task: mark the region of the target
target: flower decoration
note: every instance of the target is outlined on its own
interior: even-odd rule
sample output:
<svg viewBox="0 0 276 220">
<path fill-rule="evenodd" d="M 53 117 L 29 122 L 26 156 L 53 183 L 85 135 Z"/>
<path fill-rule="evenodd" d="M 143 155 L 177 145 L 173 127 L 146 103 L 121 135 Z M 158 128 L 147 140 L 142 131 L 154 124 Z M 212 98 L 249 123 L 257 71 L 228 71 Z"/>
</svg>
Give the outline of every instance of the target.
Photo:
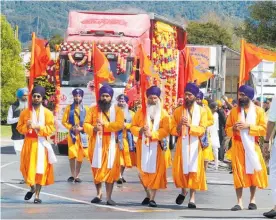
<svg viewBox="0 0 276 220">
<path fill-rule="evenodd" d="M 154 35 L 152 41 L 152 58 L 154 66 L 154 70 L 159 73 L 161 79 L 165 80 L 164 89 L 165 87 L 164 96 L 164 108 L 168 111 L 173 108 L 176 104 L 176 85 L 177 67 L 178 57 L 176 28 L 164 23 L 160 22 L 156 22 L 154 29 Z"/>
</svg>

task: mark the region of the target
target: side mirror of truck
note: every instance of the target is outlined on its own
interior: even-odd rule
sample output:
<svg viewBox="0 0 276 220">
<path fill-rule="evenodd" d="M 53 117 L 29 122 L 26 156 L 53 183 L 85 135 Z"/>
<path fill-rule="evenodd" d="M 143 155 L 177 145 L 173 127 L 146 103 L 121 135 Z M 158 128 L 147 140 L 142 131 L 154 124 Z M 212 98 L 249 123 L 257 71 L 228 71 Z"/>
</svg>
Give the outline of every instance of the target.
<svg viewBox="0 0 276 220">
<path fill-rule="evenodd" d="M 140 61 L 141 60 L 137 59 L 136 67 L 135 76 L 135 81 L 138 81 L 136 82 L 140 81 L 140 70 L 139 72 Z"/>
</svg>

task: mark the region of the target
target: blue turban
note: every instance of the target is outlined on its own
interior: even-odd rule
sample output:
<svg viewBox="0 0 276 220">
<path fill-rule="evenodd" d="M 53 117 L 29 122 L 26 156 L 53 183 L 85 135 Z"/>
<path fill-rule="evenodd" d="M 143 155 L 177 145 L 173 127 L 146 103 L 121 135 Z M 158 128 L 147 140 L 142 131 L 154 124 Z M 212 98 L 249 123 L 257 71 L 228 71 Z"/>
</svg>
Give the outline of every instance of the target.
<svg viewBox="0 0 276 220">
<path fill-rule="evenodd" d="M 266 102 L 268 100 L 264 97 L 259 97 L 256 99 L 260 102 Z"/>
<path fill-rule="evenodd" d="M 151 87 L 147 89 L 146 94 L 148 98 L 150 95 L 156 95 L 156 96 L 160 97 L 161 93 L 161 91 L 159 87 L 155 86 L 151 86 Z"/>
<path fill-rule="evenodd" d="M 189 92 L 193 94 L 194 96 L 198 96 L 197 95 L 199 92 L 200 91 L 196 84 L 192 83 L 187 83 L 186 87 L 185 88 L 184 92 Z"/>
<path fill-rule="evenodd" d="M 82 98 L 84 95 L 84 91 L 81 89 L 76 88 L 76 89 L 73 90 L 72 93 L 73 96 L 80 95 Z"/>
<path fill-rule="evenodd" d="M 120 99 L 124 99 L 127 104 L 129 100 L 130 99 L 126 96 L 127 95 L 121 94 L 117 97 L 117 101 L 122 100 Z"/>
<path fill-rule="evenodd" d="M 37 93 L 41 95 L 43 97 L 44 97 L 46 92 L 44 87 L 37 85 L 39 86 L 34 87 L 32 91 L 32 94 Z"/>
<path fill-rule="evenodd" d="M 200 98 L 198 99 L 203 100 L 203 96 L 204 96 L 202 92 L 200 91 L 199 91 L 196 97 L 196 98 Z"/>
<path fill-rule="evenodd" d="M 243 85 L 239 87 L 239 92 L 241 92 L 245 94 L 249 99 L 253 100 L 254 96 L 254 90 L 251 86 L 245 85 Z"/>
<path fill-rule="evenodd" d="M 26 94 L 28 94 L 28 89 L 26 88 L 21 88 L 17 90 L 16 93 L 16 97 L 20 99 Z"/>
<path fill-rule="evenodd" d="M 112 88 L 111 86 L 110 88 L 110 86 L 106 84 L 107 85 L 103 85 L 99 90 L 99 94 L 100 96 L 105 93 L 109 94 L 112 98 L 114 93 L 114 92 Z"/>
</svg>

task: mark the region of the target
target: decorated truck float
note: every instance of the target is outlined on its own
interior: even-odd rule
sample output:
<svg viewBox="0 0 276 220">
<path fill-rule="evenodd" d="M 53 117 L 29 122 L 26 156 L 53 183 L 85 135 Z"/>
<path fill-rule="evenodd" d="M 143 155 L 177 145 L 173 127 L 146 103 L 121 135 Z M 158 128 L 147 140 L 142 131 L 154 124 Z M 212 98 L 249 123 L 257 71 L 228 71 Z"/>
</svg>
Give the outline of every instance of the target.
<svg viewBox="0 0 276 220">
<path fill-rule="evenodd" d="M 54 109 L 56 124 L 56 134 L 53 141 L 58 145 L 60 153 L 67 151 L 67 131 L 61 123 L 65 107 L 73 102 L 73 98 L 70 92 L 76 87 L 81 88 L 85 91 L 84 98 L 84 104 L 90 106 L 96 103 L 95 96 L 91 88 L 94 79 L 92 50 L 93 42 L 106 56 L 110 65 L 110 69 L 114 75 L 115 81 L 111 85 L 115 90 L 114 99 L 121 93 L 129 94 L 132 105 L 134 100 L 140 98 L 139 93 L 140 78 L 139 67 L 139 45 L 142 45 L 146 53 L 152 62 L 154 71 L 159 73 L 161 79 L 162 97 L 165 109 L 170 113 L 176 107 L 177 101 L 178 74 L 180 70 L 179 65 L 180 60 L 179 56 L 185 45 L 185 30 L 183 26 L 175 21 L 170 20 L 166 18 L 152 13 L 148 14 L 115 13 L 103 12 L 74 11 L 70 11 L 67 31 L 65 41 L 55 48 L 58 52 L 58 58 L 55 63 L 55 70 L 52 69 L 54 65 L 50 65 L 48 69 L 49 79 L 55 87 L 55 95 L 51 98 L 55 104 Z"/>
</svg>

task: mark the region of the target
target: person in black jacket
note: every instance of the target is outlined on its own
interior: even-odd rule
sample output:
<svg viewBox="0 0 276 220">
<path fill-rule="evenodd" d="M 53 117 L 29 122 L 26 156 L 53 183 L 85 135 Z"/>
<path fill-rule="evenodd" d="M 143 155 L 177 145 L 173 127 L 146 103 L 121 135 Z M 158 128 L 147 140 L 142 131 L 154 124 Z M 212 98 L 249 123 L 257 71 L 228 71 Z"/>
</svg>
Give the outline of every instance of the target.
<svg viewBox="0 0 276 220">
<path fill-rule="evenodd" d="M 20 152 L 21 152 L 24 140 L 25 137 L 17 131 L 16 127 L 17 127 L 18 120 L 21 112 L 28 106 L 27 100 L 28 94 L 28 89 L 26 88 L 21 88 L 17 90 L 16 94 L 17 100 L 9 107 L 7 119 L 7 124 L 9 124 L 11 125 L 12 133 L 11 139 L 13 140 L 14 145 L 14 149 L 17 155 L 20 156 Z M 20 182 L 20 183 L 24 183 L 24 180 Z"/>
<path fill-rule="evenodd" d="M 226 135 L 225 132 L 226 116 L 224 111 L 222 107 L 222 103 L 219 99 L 217 102 L 218 106 L 218 110 L 217 111 L 219 118 L 219 135 L 220 143 L 219 156 L 219 160 L 222 161 L 224 160 L 224 155 L 225 151 L 224 146 L 224 140 Z"/>
</svg>

